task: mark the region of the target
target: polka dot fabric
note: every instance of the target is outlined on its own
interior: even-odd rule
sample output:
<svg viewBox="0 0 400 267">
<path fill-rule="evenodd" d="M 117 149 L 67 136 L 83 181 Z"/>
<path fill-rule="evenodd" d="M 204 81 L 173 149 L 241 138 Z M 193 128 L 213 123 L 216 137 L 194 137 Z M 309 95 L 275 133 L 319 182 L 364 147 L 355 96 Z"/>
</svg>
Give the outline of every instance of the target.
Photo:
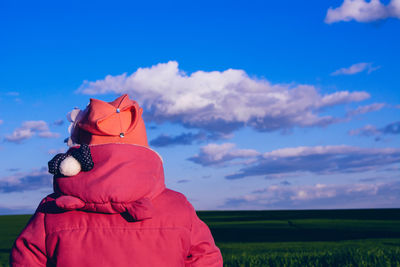
<svg viewBox="0 0 400 267">
<path fill-rule="evenodd" d="M 48 166 L 49 172 L 50 173 L 54 175 L 61 175 L 60 170 L 59 172 L 59 167 L 62 161 L 69 156 L 71 156 L 75 158 L 81 165 L 81 170 L 87 172 L 85 171 L 90 171 L 94 166 L 91 155 L 89 146 L 87 144 L 83 144 L 78 148 L 72 148 L 66 153 L 61 153 L 56 155 L 53 159 L 48 162 Z"/>
<path fill-rule="evenodd" d="M 59 153 L 61 154 L 57 154 L 53 159 L 48 162 L 48 169 L 49 173 L 53 174 L 54 175 L 60 175 L 59 168 L 59 167 L 61 163 L 65 158 L 69 156 L 67 153 Z"/>
<path fill-rule="evenodd" d="M 83 144 L 77 149 L 72 149 L 71 151 L 71 155 L 77 160 L 78 160 L 81 165 L 82 172 L 83 171 L 90 171 L 94 166 L 91 155 L 89 146 L 87 144 Z"/>
</svg>

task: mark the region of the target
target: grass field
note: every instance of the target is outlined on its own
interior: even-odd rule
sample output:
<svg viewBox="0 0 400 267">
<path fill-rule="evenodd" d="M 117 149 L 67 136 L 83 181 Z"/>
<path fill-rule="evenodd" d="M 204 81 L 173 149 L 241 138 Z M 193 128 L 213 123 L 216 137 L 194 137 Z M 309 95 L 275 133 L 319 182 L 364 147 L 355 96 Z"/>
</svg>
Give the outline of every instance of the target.
<svg viewBox="0 0 400 267">
<path fill-rule="evenodd" d="M 225 266 L 400 266 L 400 209 L 379 209 L 375 210 L 323 210 L 301 211 L 237 211 L 215 212 L 200 212 L 199 216 L 208 224 L 213 233 L 215 239 L 223 254 Z"/>
<path fill-rule="evenodd" d="M 216 242 L 223 254 L 225 266 L 396 266 L 400 266 L 400 209 L 372 209 L 370 210 L 328 210 L 282 211 L 217 211 L 199 212 L 199 217 L 208 224 Z M 0 266 L 7 266 L 9 252 L 13 242 L 17 235 L 31 216 L 25 215 L 0 216 Z"/>
</svg>

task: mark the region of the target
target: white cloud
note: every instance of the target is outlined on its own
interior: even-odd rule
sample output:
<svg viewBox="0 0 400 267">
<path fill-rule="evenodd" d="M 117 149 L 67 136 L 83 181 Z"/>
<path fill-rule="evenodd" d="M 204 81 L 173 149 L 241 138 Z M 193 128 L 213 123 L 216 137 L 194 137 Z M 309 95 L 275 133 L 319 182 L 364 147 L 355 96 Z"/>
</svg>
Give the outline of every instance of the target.
<svg viewBox="0 0 400 267">
<path fill-rule="evenodd" d="M 313 85 L 273 84 L 264 79 L 251 78 L 243 70 L 233 69 L 222 71 L 197 71 L 189 75 L 178 69 L 177 61 L 171 61 L 167 63 L 161 63 L 148 68 L 140 68 L 131 75 L 124 74 L 116 76 L 107 75 L 105 79 L 92 82 L 85 81 L 78 90 L 78 92 L 92 95 L 96 94 L 115 93 L 120 94 L 127 93 L 145 107 L 148 118 L 158 122 L 168 121 L 182 123 L 184 126 L 228 133 L 234 130 L 247 125 L 261 131 L 269 131 L 286 129 L 296 127 L 322 126 L 341 121 L 341 119 L 330 116 L 319 116 L 319 112 L 322 108 L 352 102 L 366 100 L 370 95 L 365 92 L 357 92 L 339 91 L 331 94 L 321 95 Z"/>
<path fill-rule="evenodd" d="M 329 24 L 341 21 L 349 21 L 354 20 L 358 22 L 369 22 L 377 20 L 389 18 L 391 17 L 396 18 L 400 18 L 400 0 L 391 0 L 389 4 L 385 5 L 379 0 L 372 0 L 368 1 L 362 0 L 345 0 L 340 7 L 334 8 L 329 8 L 326 15 L 325 19 L 325 23 Z"/>
<path fill-rule="evenodd" d="M 384 103 L 373 103 L 373 104 L 357 107 L 357 108 L 348 112 L 347 113 L 348 117 L 349 116 L 359 115 L 371 112 L 380 110 L 381 109 L 387 105 Z"/>
<path fill-rule="evenodd" d="M 396 148 L 364 148 L 342 145 L 337 146 L 326 146 L 304 147 L 284 148 L 265 153 L 256 161 L 251 166 L 246 166 L 236 173 L 226 176 L 227 179 L 237 179 L 249 176 L 258 176 L 273 177 L 277 174 L 284 174 L 308 172 L 322 175 L 342 173 L 358 173 L 377 170 L 400 161 L 400 149 Z"/>
<path fill-rule="evenodd" d="M 205 166 L 212 165 L 222 165 L 228 162 L 228 161 L 232 161 L 236 159 L 242 159 L 244 158 L 249 160 L 261 154 L 255 150 L 249 149 L 236 149 L 235 147 L 236 145 L 232 143 L 226 143 L 222 144 L 209 144 L 201 148 L 200 153 L 188 159 L 194 162 Z"/>
<path fill-rule="evenodd" d="M 283 158 L 294 157 L 314 155 L 320 155 L 328 153 L 348 153 L 358 149 L 359 148 L 349 146 L 341 145 L 339 146 L 320 146 L 310 147 L 304 146 L 289 148 L 285 148 L 279 149 L 269 152 L 264 153 L 263 156 L 265 158 Z"/>
<path fill-rule="evenodd" d="M 352 135 L 373 136 L 380 135 L 381 133 L 382 132 L 375 127 L 376 126 L 371 125 L 367 125 L 361 128 L 349 131 L 349 134 Z"/>
<path fill-rule="evenodd" d="M 14 131 L 11 135 L 7 135 L 5 136 L 5 140 L 9 142 L 19 143 L 24 140 L 27 139 L 31 138 L 34 134 L 34 133 L 31 129 L 27 129 L 19 128 L 15 130 Z"/>
<path fill-rule="evenodd" d="M 339 155 L 360 154 L 365 155 L 367 154 L 372 155 L 377 154 L 381 155 L 388 154 L 400 154 L 400 149 L 392 148 L 363 148 L 351 146 L 343 145 L 337 145 L 333 146 L 318 146 L 310 147 L 304 146 L 289 148 L 278 149 L 271 152 L 267 152 L 262 155 L 266 159 L 286 158 L 297 157 L 311 156 L 326 155 Z"/>
<path fill-rule="evenodd" d="M 353 130 L 349 131 L 350 136 L 351 135 L 357 135 L 371 137 L 369 136 L 374 136 L 377 138 L 374 140 L 378 141 L 381 140 L 381 136 L 384 135 L 392 134 L 393 135 L 400 134 L 400 121 L 398 121 L 390 123 L 383 127 L 378 129 L 378 128 L 372 125 L 367 125 L 358 129 Z"/>
<path fill-rule="evenodd" d="M 324 198 L 330 198 L 335 197 L 339 194 L 350 194 L 354 192 L 363 192 L 372 195 L 376 194 L 378 186 L 375 184 L 353 184 L 349 185 L 325 184 L 316 184 L 314 185 L 307 185 L 287 187 L 273 186 L 267 187 L 266 189 L 256 192 L 261 194 L 270 193 L 278 193 L 280 196 L 283 193 L 289 193 L 289 200 L 314 200 Z"/>
<path fill-rule="evenodd" d="M 60 134 L 58 133 L 47 131 L 42 131 L 44 132 L 39 132 L 38 135 L 39 137 L 46 138 L 56 138 L 60 137 Z"/>
<path fill-rule="evenodd" d="M 7 135 L 5 136 L 5 140 L 9 142 L 20 143 L 24 140 L 28 139 L 32 137 L 37 133 L 39 137 L 44 138 L 55 138 L 59 137 L 59 134 L 50 131 L 48 126 L 46 122 L 44 121 L 26 121 L 24 122 L 23 122 L 21 127 L 15 129 L 11 135 Z"/>
<path fill-rule="evenodd" d="M 367 71 L 368 74 L 380 68 L 378 65 L 378 67 L 374 67 L 373 68 L 372 63 L 368 63 L 362 62 L 363 63 L 358 63 L 354 64 L 347 68 L 342 68 L 337 70 L 330 74 L 334 76 L 341 75 L 352 75 L 365 71 Z"/>
<path fill-rule="evenodd" d="M 236 149 L 234 144 L 228 143 L 219 145 L 213 144 L 202 147 L 200 153 L 188 159 L 203 166 L 227 165 L 238 164 L 232 160 L 241 159 L 243 167 L 237 172 L 226 176 L 227 179 L 238 179 L 250 176 L 262 176 L 270 178 L 274 178 L 278 175 L 295 174 L 308 172 L 322 175 L 342 173 L 358 173 L 377 170 L 400 161 L 400 148 L 364 148 L 344 145 L 326 146 L 317 146 L 311 147 L 305 146 L 284 148 L 275 150 L 261 154 L 260 152 L 254 150 L 240 149 Z"/>
<path fill-rule="evenodd" d="M 325 95 L 321 100 L 317 107 L 326 107 L 343 104 L 344 103 L 354 102 L 358 102 L 366 99 L 369 98 L 369 94 L 365 92 L 355 92 L 351 93 L 347 91 L 339 91 L 341 92 L 337 92 L 327 95 Z"/>
<path fill-rule="evenodd" d="M 52 175 L 49 174 L 46 167 L 44 167 L 39 170 L 33 170 L 29 172 L 18 173 L 8 176 L 0 178 L 0 192 L 6 193 L 27 191 L 39 189 L 44 188 L 46 189 L 51 188 L 52 182 Z"/>
<path fill-rule="evenodd" d="M 4 121 L 0 119 L 0 125 L 3 124 Z"/>
<path fill-rule="evenodd" d="M 223 208 L 246 209 L 263 209 L 267 208 L 278 209 L 291 209 L 340 208 L 373 208 L 396 207 L 400 204 L 400 198 L 398 192 L 400 188 L 400 183 L 393 182 L 385 183 L 380 182 L 372 184 L 365 183 L 347 184 L 326 184 L 304 185 L 288 185 L 282 186 L 276 185 L 272 185 L 260 190 L 255 191 L 250 194 L 228 199 L 224 205 Z"/>
<path fill-rule="evenodd" d="M 47 123 L 43 121 L 26 121 L 22 123 L 22 128 L 30 129 L 34 131 L 42 132 L 43 131 L 47 131 L 49 129 Z"/>
</svg>

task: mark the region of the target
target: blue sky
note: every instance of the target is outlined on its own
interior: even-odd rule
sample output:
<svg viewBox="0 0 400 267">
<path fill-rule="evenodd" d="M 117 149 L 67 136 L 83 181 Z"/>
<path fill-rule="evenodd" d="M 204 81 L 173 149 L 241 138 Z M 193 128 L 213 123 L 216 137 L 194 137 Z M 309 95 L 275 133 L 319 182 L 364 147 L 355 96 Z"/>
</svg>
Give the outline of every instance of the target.
<svg viewBox="0 0 400 267">
<path fill-rule="evenodd" d="M 400 0 L 384 1 L 341 0 L 337 1 L 205 1 L 198 2 L 178 1 L 113 1 L 71 1 L 64 3 L 49 1 L 1 1 L 0 6 L 0 214 L 32 212 L 42 197 L 51 192 L 51 178 L 45 167 L 54 154 L 67 148 L 63 141 L 68 136 L 66 114 L 75 107 L 84 108 L 91 97 L 111 101 L 123 93 L 127 93 L 144 107 L 148 135 L 151 146 L 163 156 L 167 184 L 170 188 L 184 193 L 197 209 L 287 209 L 400 207 L 399 163 L 400 159 L 400 96 L 399 91 L 400 63 Z"/>
</svg>

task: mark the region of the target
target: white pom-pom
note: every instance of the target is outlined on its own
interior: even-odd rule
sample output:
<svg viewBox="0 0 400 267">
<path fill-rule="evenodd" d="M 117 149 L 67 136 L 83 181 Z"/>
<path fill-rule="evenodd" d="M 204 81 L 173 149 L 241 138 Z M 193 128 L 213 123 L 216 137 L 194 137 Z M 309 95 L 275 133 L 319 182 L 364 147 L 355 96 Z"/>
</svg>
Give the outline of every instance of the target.
<svg viewBox="0 0 400 267">
<path fill-rule="evenodd" d="M 63 160 L 60 164 L 59 169 L 60 173 L 64 175 L 65 176 L 73 176 L 78 174 L 81 170 L 81 166 L 79 162 L 73 157 L 71 156 L 69 156 Z"/>
</svg>

